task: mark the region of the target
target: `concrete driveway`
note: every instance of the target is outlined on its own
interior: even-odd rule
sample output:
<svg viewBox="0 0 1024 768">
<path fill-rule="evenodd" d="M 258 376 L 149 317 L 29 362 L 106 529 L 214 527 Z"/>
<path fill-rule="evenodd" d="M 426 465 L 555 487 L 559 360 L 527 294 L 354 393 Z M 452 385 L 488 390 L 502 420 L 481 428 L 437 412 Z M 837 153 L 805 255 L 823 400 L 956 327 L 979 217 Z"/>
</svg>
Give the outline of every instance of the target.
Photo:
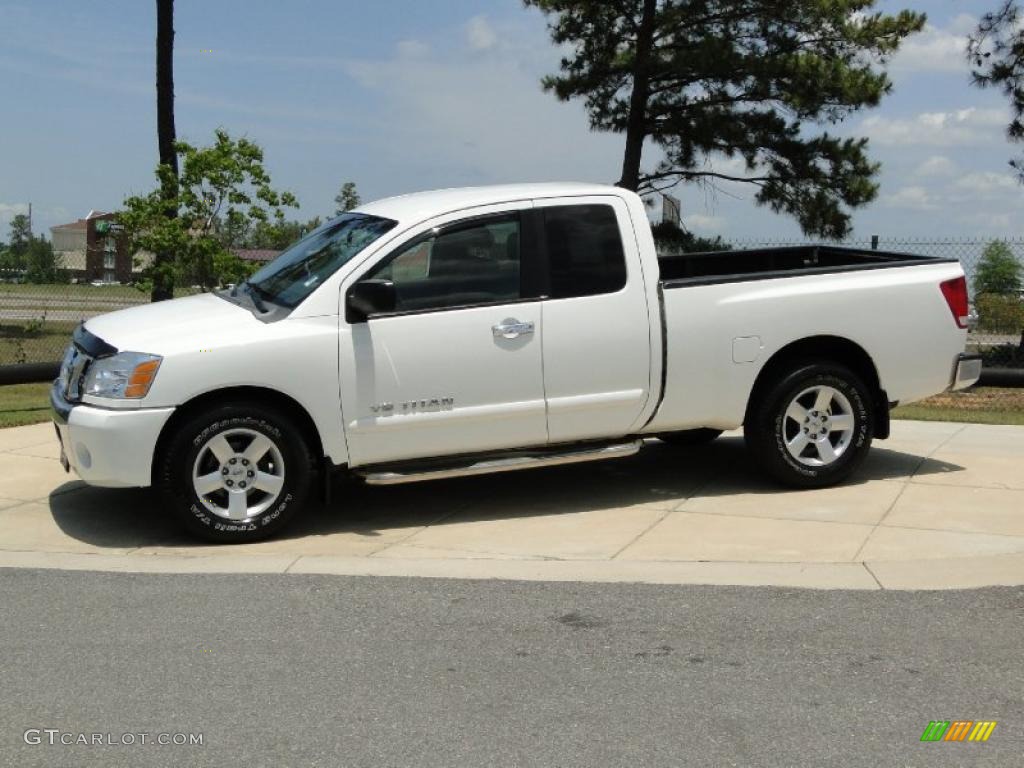
<svg viewBox="0 0 1024 768">
<path fill-rule="evenodd" d="M 751 466 L 739 434 L 730 434 L 701 449 L 678 449 L 653 441 L 637 456 L 622 460 L 385 488 L 338 481 L 331 506 L 312 505 L 283 538 L 249 545 L 209 546 L 186 539 L 160 512 L 155 496 L 146 490 L 90 489 L 60 469 L 54 429 L 48 424 L 0 430 L 0 566 L 160 572 L 276 572 L 399 575 L 546 580 L 732 584 L 864 589 L 922 589 L 1024 584 L 1024 427 L 896 421 L 892 439 L 877 444 L 860 474 L 842 487 L 816 491 L 783 491 L 761 480 Z"/>
</svg>

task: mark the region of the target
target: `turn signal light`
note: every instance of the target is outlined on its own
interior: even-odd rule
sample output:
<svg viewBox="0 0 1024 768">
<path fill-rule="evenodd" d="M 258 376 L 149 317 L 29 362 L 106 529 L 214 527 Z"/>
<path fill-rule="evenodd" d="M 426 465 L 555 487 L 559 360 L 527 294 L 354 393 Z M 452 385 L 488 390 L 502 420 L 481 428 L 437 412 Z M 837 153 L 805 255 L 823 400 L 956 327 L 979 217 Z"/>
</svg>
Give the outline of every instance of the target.
<svg viewBox="0 0 1024 768">
<path fill-rule="evenodd" d="M 125 388 L 124 395 L 127 398 L 140 398 L 145 397 L 149 390 L 155 377 L 160 364 L 160 360 L 152 360 L 140 364 L 136 366 L 131 375 Z"/>
</svg>

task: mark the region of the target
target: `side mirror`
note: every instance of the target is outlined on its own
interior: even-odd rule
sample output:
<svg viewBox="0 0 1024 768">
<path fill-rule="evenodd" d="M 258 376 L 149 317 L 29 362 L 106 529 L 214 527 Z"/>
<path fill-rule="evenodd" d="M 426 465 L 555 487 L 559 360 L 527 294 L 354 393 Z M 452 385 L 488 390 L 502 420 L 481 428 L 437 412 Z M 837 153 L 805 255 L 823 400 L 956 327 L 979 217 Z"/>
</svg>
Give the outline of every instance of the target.
<svg viewBox="0 0 1024 768">
<path fill-rule="evenodd" d="M 382 279 L 372 279 L 356 283 L 349 291 L 346 298 L 346 320 L 351 323 L 366 321 L 371 315 L 395 311 L 397 303 L 397 295 L 393 281 Z"/>
</svg>

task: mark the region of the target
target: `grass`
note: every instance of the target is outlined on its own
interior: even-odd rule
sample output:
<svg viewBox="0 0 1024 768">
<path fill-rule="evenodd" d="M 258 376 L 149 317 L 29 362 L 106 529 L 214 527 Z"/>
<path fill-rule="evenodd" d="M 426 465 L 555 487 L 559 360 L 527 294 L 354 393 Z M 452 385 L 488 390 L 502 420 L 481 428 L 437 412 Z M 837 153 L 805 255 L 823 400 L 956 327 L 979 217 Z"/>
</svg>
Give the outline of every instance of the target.
<svg viewBox="0 0 1024 768">
<path fill-rule="evenodd" d="M 88 284 L 58 283 L 54 284 L 0 283 L 0 301 L 5 295 L 19 298 L 32 297 L 66 297 L 77 301 L 92 299 L 103 301 L 121 300 L 149 302 L 149 293 L 132 285 L 109 285 L 95 286 Z M 201 291 L 198 287 L 182 285 L 175 288 L 175 297 L 192 295 Z"/>
<path fill-rule="evenodd" d="M 32 325 L 32 321 L 10 320 L 0 322 L 0 365 L 6 365 L 27 362 L 58 362 L 70 341 L 71 335 L 78 322 L 65 321 L 45 322 L 36 330 L 27 329 Z"/>
<path fill-rule="evenodd" d="M 984 387 L 975 387 L 965 391 L 946 393 L 895 409 L 891 416 L 896 419 L 963 422 L 974 423 L 1024 425 L 1024 389 Z"/>
<path fill-rule="evenodd" d="M 85 284 L 22 284 L 0 283 L 0 315 L 6 310 L 19 312 L 15 317 L 30 315 L 23 319 L 0 319 L 0 365 L 59 361 L 80 318 L 89 315 L 102 314 L 124 308 L 148 303 L 149 295 L 129 285 L 92 286 Z M 175 297 L 194 295 L 200 290 L 190 286 L 179 286 L 175 291 Z"/>
<path fill-rule="evenodd" d="M 0 387 L 0 428 L 26 425 L 48 421 L 50 417 L 49 404 L 49 391 L 50 383 L 35 383 L 29 384 L 8 385 Z"/>
<path fill-rule="evenodd" d="M 0 287 L 0 297 L 7 295 L 22 297 L 29 296 L 38 296 L 55 297 L 66 296 L 72 298 L 88 298 L 105 300 L 118 299 L 135 299 L 146 298 L 147 294 L 130 285 L 114 285 L 94 286 L 87 284 L 58 284 L 2 283 Z"/>
</svg>

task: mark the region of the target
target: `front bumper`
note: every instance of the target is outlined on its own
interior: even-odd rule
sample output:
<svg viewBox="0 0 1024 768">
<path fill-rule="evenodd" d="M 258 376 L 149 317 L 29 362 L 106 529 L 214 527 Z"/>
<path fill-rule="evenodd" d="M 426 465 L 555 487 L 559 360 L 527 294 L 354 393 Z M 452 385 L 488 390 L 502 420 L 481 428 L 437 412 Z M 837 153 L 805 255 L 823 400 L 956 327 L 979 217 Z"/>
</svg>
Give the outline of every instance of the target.
<svg viewBox="0 0 1024 768">
<path fill-rule="evenodd" d="M 91 485 L 107 487 L 145 487 L 151 484 L 152 463 L 158 438 L 163 427 L 173 412 L 174 408 L 161 408 L 120 410 L 106 409 L 88 405 L 70 403 L 65 400 L 56 385 L 51 388 L 51 408 L 67 469 L 73 469 L 82 480 Z"/>
<path fill-rule="evenodd" d="M 958 358 L 954 370 L 953 379 L 951 389 L 953 391 L 963 390 L 975 384 L 980 379 L 982 368 L 982 357 L 979 355 L 960 354 Z"/>
</svg>

